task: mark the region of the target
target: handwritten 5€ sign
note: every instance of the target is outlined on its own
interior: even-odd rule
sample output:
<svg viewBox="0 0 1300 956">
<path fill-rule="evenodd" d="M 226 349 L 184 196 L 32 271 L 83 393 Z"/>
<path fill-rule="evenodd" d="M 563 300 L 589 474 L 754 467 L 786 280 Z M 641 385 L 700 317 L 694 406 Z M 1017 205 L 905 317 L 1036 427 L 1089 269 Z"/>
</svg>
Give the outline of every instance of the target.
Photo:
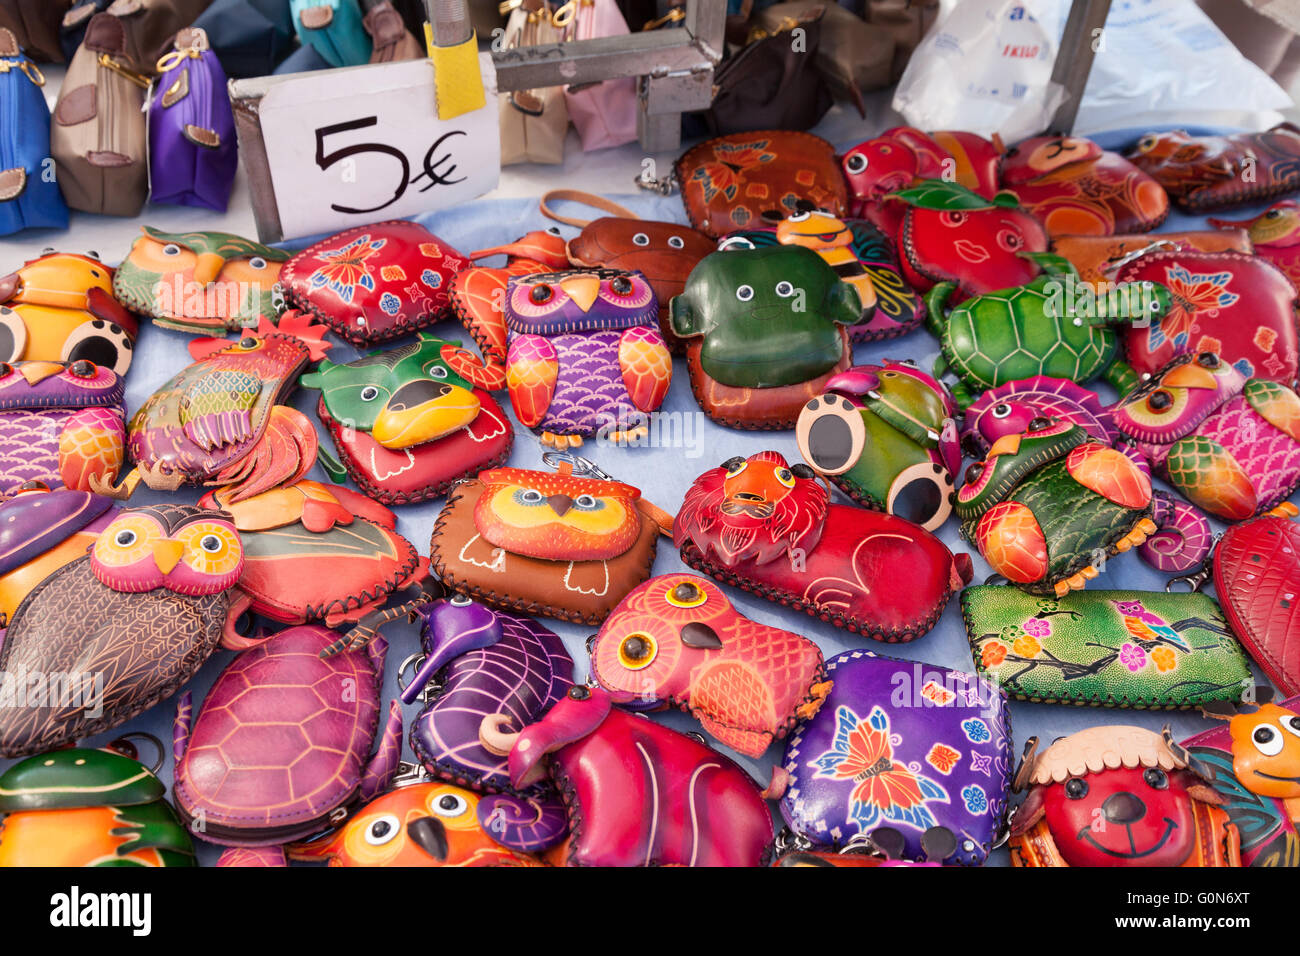
<svg viewBox="0 0 1300 956">
<path fill-rule="evenodd" d="M 400 218 L 455 205 L 493 189 L 499 180 L 500 148 L 494 69 L 489 54 L 478 58 L 488 102 L 486 107 L 442 122 L 437 116 L 433 67 L 426 59 L 304 74 L 273 86 L 262 99 L 259 115 L 283 237 L 288 238 L 335 231 L 384 219 Z"/>
</svg>

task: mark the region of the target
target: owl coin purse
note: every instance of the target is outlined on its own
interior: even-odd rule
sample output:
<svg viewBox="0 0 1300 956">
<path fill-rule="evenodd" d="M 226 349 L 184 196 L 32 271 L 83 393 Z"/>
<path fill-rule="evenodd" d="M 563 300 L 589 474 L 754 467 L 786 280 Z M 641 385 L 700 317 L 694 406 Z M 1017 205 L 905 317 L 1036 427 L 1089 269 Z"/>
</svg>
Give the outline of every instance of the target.
<svg viewBox="0 0 1300 956">
<path fill-rule="evenodd" d="M 671 301 L 671 320 L 675 334 L 688 340 L 687 361 L 692 390 L 701 408 L 712 420 L 729 427 L 754 430 L 793 428 L 803 405 L 825 390 L 828 379 L 851 365 L 852 353 L 848 329 L 862 316 L 859 295 L 813 250 L 797 246 L 776 245 L 765 248 L 733 248 L 707 256 L 691 273 L 684 292 Z"/>
<path fill-rule="evenodd" d="M 283 264 L 290 254 L 229 233 L 209 232 L 170 233 L 145 225 L 113 277 L 113 294 L 127 307 L 163 327 L 191 333 L 216 335 L 258 325 L 264 319 L 274 323 L 281 310 L 276 289 Z"/>
<path fill-rule="evenodd" d="M 688 492 L 674 524 L 674 541 L 686 565 L 725 582 L 873 639 L 891 642 L 911 641 L 932 628 L 950 597 L 970 580 L 972 570 L 969 555 L 953 555 L 937 537 L 901 518 L 850 506 L 830 504 L 828 490 L 805 464 L 789 466 L 782 455 L 767 450 L 745 458 L 734 458 L 698 477 Z M 887 586 L 886 580 L 894 574 L 906 574 L 907 587 Z"/>
<path fill-rule="evenodd" d="M 1016 194 L 1025 210 L 1040 220 L 1050 236 L 1070 234 L 1105 235 L 1144 232 L 1157 228 L 1168 215 L 1169 198 L 1160 184 L 1120 154 L 1107 151 L 1091 140 L 1069 136 L 1049 135 L 1028 139 L 1005 151 L 1000 162 L 1001 185 Z"/>
<path fill-rule="evenodd" d="M 1027 790 L 1026 800 L 1012 811 L 1009 845 L 1012 865 L 1024 867 L 1058 866 L 1241 867 L 1241 834 L 1223 807 L 1224 798 L 1214 789 L 1199 763 L 1170 737 L 1168 726 L 1162 735 L 1136 726 L 1096 726 L 1059 739 L 1039 754 L 1037 737 L 1030 738 L 1015 780 L 1016 790 Z"/>
<path fill-rule="evenodd" d="M 586 438 L 596 437 L 613 442 L 633 442 L 648 434 L 648 415 L 660 407 L 672 378 L 672 358 L 659 328 L 658 305 L 653 288 L 641 273 L 611 269 L 520 274 L 507 278 L 503 316 L 507 335 L 506 384 L 517 419 L 538 434 L 542 444 L 561 449 L 580 446 Z"/>
<path fill-rule="evenodd" d="M 124 866 L 173 867 L 196 866 L 195 851 L 189 834 L 166 799 L 165 787 L 152 770 L 131 757 L 111 749 L 71 748 L 30 757 L 9 768 L 0 778 L 0 810 L 5 824 L 0 832 L 0 867 L 47 867 Z"/>
<path fill-rule="evenodd" d="M 63 686 L 6 680 L 3 692 L 21 697 L 0 710 L 0 756 L 13 757 L 54 749 L 118 726 L 175 693 L 234 631 L 233 624 L 248 607 L 249 599 L 234 591 L 244 567 L 244 548 L 229 515 L 180 504 L 161 504 L 120 512 L 98 537 L 90 553 L 58 569 L 29 592 L 11 617 L 0 652 L 0 673 L 61 676 Z"/>
<path fill-rule="evenodd" d="M 450 279 L 471 262 L 420 224 L 402 219 L 349 229 L 329 237 L 294 255 L 281 269 L 281 282 L 291 300 L 301 309 L 314 314 L 342 338 L 361 348 L 413 333 L 448 317 Z"/>
<path fill-rule="evenodd" d="M 1243 865 L 1263 867 L 1300 867 L 1300 834 L 1296 833 L 1300 817 L 1300 696 L 1273 703 L 1273 688 L 1261 685 L 1250 702 L 1206 708 L 1205 715 L 1225 722 L 1183 741 L 1182 746 L 1202 776 L 1224 801 L 1222 808 L 1239 831 Z"/>
<path fill-rule="evenodd" d="M 717 583 L 689 574 L 655 576 L 629 593 L 605 621 L 590 647 L 592 677 L 618 701 L 643 705 L 666 704 L 690 712 L 711 736 L 739 752 L 756 757 L 818 711 L 831 685 L 825 681 L 821 651 L 814 642 L 796 634 L 753 621 L 736 611 Z"/>
<path fill-rule="evenodd" d="M 1300 130 L 1290 123 L 1283 123 L 1266 131 L 1241 133 L 1223 136 L 1192 136 L 1181 130 L 1145 134 L 1128 154 L 1128 158 L 1157 181 L 1183 210 L 1196 214 L 1209 209 L 1260 202 L 1300 189 Z"/>
<path fill-rule="evenodd" d="M 582 459 L 560 461 L 558 473 L 512 468 L 491 469 L 453 487 L 437 520 L 431 539 L 430 566 L 445 586 L 490 606 L 517 613 L 546 616 L 587 625 L 599 624 L 629 591 L 649 576 L 659 533 L 670 533 L 673 518 L 642 499 L 637 488 L 608 478 Z"/>
<path fill-rule="evenodd" d="M 504 463 L 513 444 L 513 429 L 503 410 L 485 389 L 502 385 L 498 370 L 485 367 L 478 357 L 455 342 L 444 341 L 422 331 L 415 342 L 371 354 L 342 365 L 323 360 L 314 372 L 301 376 L 300 385 L 322 390 L 317 411 L 343 461 L 326 463 L 331 475 L 338 481 L 349 475 L 367 495 L 387 505 L 413 503 L 442 496 L 453 482 Z"/>
<path fill-rule="evenodd" d="M 34 362 L 0 365 L 0 495 L 11 494 L 27 482 L 38 481 L 47 486 L 89 490 L 92 477 L 111 483 L 115 481 L 124 459 L 125 433 L 122 378 L 110 368 L 100 367 L 85 358 L 68 363 Z"/>
<path fill-rule="evenodd" d="M 846 214 L 847 189 L 831 144 L 809 133 L 786 131 L 765 131 L 727 135 L 700 143 L 681 156 L 675 166 L 676 181 L 680 184 L 683 202 L 692 225 L 716 240 L 733 231 L 757 227 L 765 210 L 796 213 L 801 199 L 838 217 Z"/>
<path fill-rule="evenodd" d="M 827 391 L 806 403 L 795 428 L 800 453 L 813 469 L 830 480 L 857 503 L 904 518 L 931 531 L 941 526 L 950 514 L 955 496 L 954 480 L 962 461 L 955 422 L 956 408 L 946 388 L 912 364 L 885 360 L 879 365 L 856 366 L 827 380 Z"/>
<path fill-rule="evenodd" d="M 782 764 L 789 781 L 779 809 L 789 828 L 810 847 L 841 849 L 861 846 L 880 830 L 894 829 L 903 835 L 899 858 L 916 861 L 928 858 L 922 837 L 936 827 L 947 828 L 957 840 L 941 863 L 981 865 L 1002 832 L 1011 778 L 1011 733 L 1005 697 L 994 684 L 974 675 L 928 664 L 879 657 L 864 650 L 850 650 L 827 661 L 826 674 L 832 686 L 818 713 L 790 736 Z"/>
<path fill-rule="evenodd" d="M 960 596 L 963 616 L 978 672 L 1001 685 L 1012 698 L 1039 703 L 1061 703 L 1144 709 L 1191 709 L 1213 701 L 1238 700 L 1252 681 L 1246 656 L 1215 601 L 1202 594 L 1101 590 L 1070 593 L 1058 598 L 1039 598 L 1008 586 L 980 586 L 966 589 Z"/>
</svg>

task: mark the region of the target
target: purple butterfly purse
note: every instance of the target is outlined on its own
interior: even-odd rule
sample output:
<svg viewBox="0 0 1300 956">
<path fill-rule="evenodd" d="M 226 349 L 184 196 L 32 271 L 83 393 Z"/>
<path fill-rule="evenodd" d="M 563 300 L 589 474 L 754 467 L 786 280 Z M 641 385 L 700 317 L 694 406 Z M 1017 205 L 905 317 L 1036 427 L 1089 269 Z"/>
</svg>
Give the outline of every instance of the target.
<svg viewBox="0 0 1300 956">
<path fill-rule="evenodd" d="M 234 180 L 238 158 L 232 111 L 227 90 L 227 78 L 202 28 L 189 28 L 177 32 L 172 49 L 157 62 L 160 75 L 154 87 L 148 118 L 150 187 L 152 202 L 208 208 L 221 212 L 226 211 Z"/>
<path fill-rule="evenodd" d="M 789 739 L 783 766 L 790 779 L 779 807 L 798 847 L 854 851 L 882 844 L 902 847 L 901 857 L 915 862 L 927 858 L 923 840 L 933 844 L 933 831 L 947 830 L 956 844 L 944 864 L 981 865 L 1002 833 L 1011 777 L 1011 734 L 1005 696 L 996 685 L 975 675 L 929 664 L 881 657 L 864 650 L 851 650 L 829 660 L 825 671 L 834 686 L 820 710 Z"/>
</svg>

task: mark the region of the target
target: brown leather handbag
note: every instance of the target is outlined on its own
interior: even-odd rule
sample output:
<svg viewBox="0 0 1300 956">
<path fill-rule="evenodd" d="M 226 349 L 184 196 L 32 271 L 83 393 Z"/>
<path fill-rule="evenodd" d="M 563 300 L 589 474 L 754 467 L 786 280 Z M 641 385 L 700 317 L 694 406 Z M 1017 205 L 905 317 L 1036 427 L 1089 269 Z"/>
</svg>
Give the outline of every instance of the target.
<svg viewBox="0 0 1300 956">
<path fill-rule="evenodd" d="M 778 219 L 799 212 L 801 200 L 841 218 L 846 214 L 847 189 L 831 143 L 811 134 L 784 130 L 765 130 L 710 139 L 688 150 L 675 164 L 675 177 L 681 188 L 683 202 L 692 225 L 715 239 L 732 232 L 762 226 L 764 212 L 773 211 Z"/>
<path fill-rule="evenodd" d="M 0 28 L 8 29 L 17 39 L 24 52 L 34 61 L 62 63 L 65 59 L 59 43 L 59 30 L 64 14 L 70 6 L 71 0 L 0 0 Z"/>
<path fill-rule="evenodd" d="M 115 0 L 105 11 L 121 20 L 126 39 L 122 56 L 125 65 L 134 72 L 149 75 L 153 75 L 158 60 L 171 49 L 171 41 L 178 31 L 191 25 L 213 0 Z"/>
<path fill-rule="evenodd" d="M 628 592 L 650 576 L 659 533 L 671 533 L 672 517 L 640 498 L 640 490 L 621 482 L 575 474 L 572 463 L 565 462 L 558 473 L 514 468 L 491 469 L 454 487 L 438 517 L 431 539 L 430 567 L 448 588 L 500 609 L 532 616 L 542 615 L 585 625 L 599 625 Z"/>
<path fill-rule="evenodd" d="M 92 17 L 83 43 L 70 62 L 54 111 L 51 133 L 51 153 L 55 161 L 58 182 L 69 207 L 93 213 L 130 217 L 137 216 L 148 195 L 146 115 L 143 110 L 150 79 L 127 65 L 127 36 L 121 19 L 107 12 Z"/>
</svg>

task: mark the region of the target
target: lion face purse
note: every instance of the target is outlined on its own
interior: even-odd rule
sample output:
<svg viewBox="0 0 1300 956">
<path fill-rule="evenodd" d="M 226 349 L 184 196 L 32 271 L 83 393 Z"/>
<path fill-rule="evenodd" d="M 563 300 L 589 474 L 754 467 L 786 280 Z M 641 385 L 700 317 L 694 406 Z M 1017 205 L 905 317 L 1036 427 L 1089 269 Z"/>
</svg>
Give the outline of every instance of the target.
<svg viewBox="0 0 1300 956">
<path fill-rule="evenodd" d="M 551 453 L 543 459 L 558 466 L 557 473 L 516 468 L 493 468 L 453 487 L 435 525 L 431 540 L 430 565 L 446 587 L 499 609 L 534 616 L 541 615 L 580 624 L 599 625 L 628 592 L 649 577 L 659 533 L 670 533 L 673 517 L 641 499 L 639 488 L 615 481 L 581 457 Z"/>
</svg>

